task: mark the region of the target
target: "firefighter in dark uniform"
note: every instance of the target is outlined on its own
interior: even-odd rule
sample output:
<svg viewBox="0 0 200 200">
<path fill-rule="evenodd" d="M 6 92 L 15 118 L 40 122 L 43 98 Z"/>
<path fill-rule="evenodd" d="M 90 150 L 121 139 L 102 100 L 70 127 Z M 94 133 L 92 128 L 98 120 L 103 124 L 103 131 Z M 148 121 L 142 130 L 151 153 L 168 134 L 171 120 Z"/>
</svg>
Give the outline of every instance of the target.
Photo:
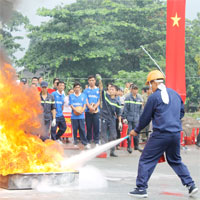
<svg viewBox="0 0 200 200">
<path fill-rule="evenodd" d="M 125 99 L 124 103 L 123 118 L 125 123 L 128 123 L 128 136 L 130 132 L 130 131 L 135 128 L 139 120 L 139 118 L 142 112 L 142 105 L 143 101 L 141 97 L 137 94 L 138 92 L 138 87 L 134 84 L 133 83 L 130 87 L 130 93 Z M 137 150 L 142 151 L 139 147 L 139 138 L 138 136 L 134 136 L 134 149 Z M 127 151 L 130 153 L 132 153 L 131 144 L 131 140 L 129 139 L 131 138 L 127 139 L 128 144 Z"/>
<path fill-rule="evenodd" d="M 107 92 L 103 90 L 103 86 L 102 84 L 100 75 L 98 75 L 97 78 L 99 81 L 99 86 L 101 93 L 101 111 L 100 115 L 101 123 L 101 143 L 104 144 L 108 142 L 108 141 L 112 141 L 116 139 L 117 138 L 116 123 L 116 118 L 118 118 L 119 122 L 119 126 L 118 124 L 119 129 L 122 129 L 121 116 L 121 106 L 117 100 L 115 96 L 117 91 L 116 88 L 116 86 L 112 85 L 111 84 Z M 110 156 L 114 157 L 118 157 L 117 156 L 115 153 L 115 147 L 113 147 L 110 152 Z"/>
<path fill-rule="evenodd" d="M 49 137 L 50 127 L 53 126 L 53 128 L 56 124 L 56 110 L 54 98 L 52 95 L 47 92 L 48 84 L 46 81 L 42 81 L 41 84 L 41 91 L 40 96 L 41 100 L 41 104 L 43 108 L 44 121 L 45 127 L 45 131 L 44 135 L 41 136 L 41 138 L 43 141 L 50 138 Z"/>
<path fill-rule="evenodd" d="M 182 163 L 180 153 L 180 131 L 182 130 L 181 119 L 184 115 L 184 106 L 180 96 L 177 92 L 167 87 L 163 84 L 164 78 L 163 74 L 159 70 L 154 70 L 148 74 L 146 83 L 152 88 L 153 94 L 149 96 L 143 112 L 135 129 L 130 132 L 130 135 L 134 136 L 138 135 L 143 128 L 152 120 L 153 126 L 153 132 L 150 137 L 143 151 L 139 161 L 138 170 L 138 175 L 136 181 L 136 188 L 128 194 L 135 197 L 147 197 L 148 181 L 156 166 L 161 156 L 165 153 L 166 157 L 168 163 L 179 177 L 181 180 L 183 185 L 188 187 L 189 195 L 190 197 L 198 191 L 195 185 L 186 166 Z"/>
</svg>

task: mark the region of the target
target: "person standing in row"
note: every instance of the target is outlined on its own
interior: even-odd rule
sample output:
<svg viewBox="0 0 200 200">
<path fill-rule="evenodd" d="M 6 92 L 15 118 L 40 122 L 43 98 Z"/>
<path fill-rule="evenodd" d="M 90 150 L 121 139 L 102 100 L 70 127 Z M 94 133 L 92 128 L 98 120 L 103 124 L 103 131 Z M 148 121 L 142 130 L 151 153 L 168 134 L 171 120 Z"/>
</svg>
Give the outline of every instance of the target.
<svg viewBox="0 0 200 200">
<path fill-rule="evenodd" d="M 43 108 L 43 112 L 44 120 L 45 130 L 44 135 L 41 136 L 41 138 L 44 142 L 47 139 L 49 139 L 49 134 L 51 125 L 53 127 L 57 126 L 56 125 L 56 109 L 54 97 L 50 94 L 48 92 L 48 83 L 45 81 L 43 81 L 40 83 L 41 87 L 41 91 L 40 96 L 41 100 L 41 104 Z M 52 125 L 51 123 L 52 121 Z"/>
<path fill-rule="evenodd" d="M 31 86 L 38 87 L 38 78 L 36 77 L 32 77 L 31 82 Z"/>
<path fill-rule="evenodd" d="M 91 143 L 93 139 L 95 144 L 98 145 L 99 143 L 99 111 L 100 99 L 100 95 L 99 88 L 96 87 L 96 80 L 95 76 L 91 75 L 88 78 L 89 87 L 83 91 L 86 96 L 87 107 L 86 110 L 86 119 L 87 135 L 87 139 L 89 143 Z M 92 137 L 93 134 L 93 138 Z"/>
<path fill-rule="evenodd" d="M 59 81 L 57 84 L 57 91 L 53 92 L 52 95 L 54 96 L 56 108 L 56 117 L 55 122 L 56 120 L 56 125 L 51 127 L 51 138 L 54 140 L 59 140 L 61 136 L 65 133 L 66 129 L 67 128 L 65 119 L 63 113 L 64 99 L 65 97 L 63 93 L 65 87 L 65 83 L 63 81 Z M 59 129 L 57 133 L 56 134 L 57 128 L 58 127 Z"/>
<path fill-rule="evenodd" d="M 142 112 L 142 101 L 143 101 L 138 94 L 138 87 L 134 84 L 133 83 L 130 87 L 130 89 L 131 93 L 126 97 L 124 103 L 124 107 L 123 114 L 124 122 L 128 124 L 128 136 L 130 132 L 130 131 L 135 128 L 139 120 L 139 118 Z M 139 138 L 138 136 L 134 136 L 134 149 L 140 151 L 140 152 L 142 151 L 139 147 Z M 129 137 L 127 140 L 128 144 L 127 151 L 130 153 L 132 153 L 131 145 L 131 141 Z"/>
<path fill-rule="evenodd" d="M 63 112 L 67 113 L 71 113 L 72 111 L 71 106 L 69 104 L 69 96 L 74 93 L 74 91 L 71 87 L 71 89 L 69 89 L 66 96 L 65 95 L 64 105 Z"/>
<path fill-rule="evenodd" d="M 53 81 L 53 88 L 56 92 L 57 90 L 57 85 L 60 80 L 58 79 L 60 78 L 54 78 Z"/>
<path fill-rule="evenodd" d="M 148 85 L 152 88 L 153 94 L 149 96 L 143 112 L 135 129 L 130 132 L 130 135 L 135 136 L 139 134 L 141 130 L 147 126 L 152 118 L 153 128 L 153 132 L 150 137 L 143 151 L 139 161 L 138 170 L 138 175 L 136 181 L 136 188 L 128 194 L 135 197 L 147 197 L 148 180 L 149 180 L 161 156 L 165 153 L 168 164 L 169 164 L 182 181 L 182 184 L 188 187 L 189 197 L 198 192 L 198 188 L 196 187 L 194 182 L 186 166 L 182 163 L 180 153 L 180 131 L 182 131 L 181 119 L 183 118 L 184 114 L 184 106 L 180 96 L 177 92 L 167 87 L 163 84 L 164 78 L 163 74 L 159 70 L 154 70 L 149 73 L 147 77 L 146 85 Z"/>
<path fill-rule="evenodd" d="M 73 86 L 74 94 L 69 95 L 69 105 L 71 106 L 72 110 L 71 118 L 73 133 L 74 141 L 74 145 L 77 145 L 77 132 L 79 129 L 79 133 L 82 144 L 84 145 L 86 149 L 90 149 L 90 145 L 88 143 L 85 132 L 85 117 L 86 101 L 86 97 L 84 93 L 81 93 L 81 87 L 80 83 L 76 82 L 75 84 L 74 82 L 74 88 Z"/>
<path fill-rule="evenodd" d="M 120 119 L 119 120 L 119 127 L 120 131 L 122 129 L 121 116 L 121 106 L 117 100 L 116 98 L 116 94 L 117 90 L 116 91 L 116 86 L 112 85 L 109 86 L 108 92 L 107 92 L 103 90 L 103 86 L 100 75 L 97 75 L 97 77 L 99 81 L 99 88 L 102 93 L 102 99 L 101 118 L 101 143 L 104 144 L 108 142 L 108 141 L 112 141 L 116 139 L 117 138 L 116 123 L 116 118 Z M 114 157 L 118 157 L 117 156 L 115 153 L 115 147 L 113 147 L 110 152 L 110 156 Z M 108 134 L 109 131 L 109 136 Z"/>
</svg>

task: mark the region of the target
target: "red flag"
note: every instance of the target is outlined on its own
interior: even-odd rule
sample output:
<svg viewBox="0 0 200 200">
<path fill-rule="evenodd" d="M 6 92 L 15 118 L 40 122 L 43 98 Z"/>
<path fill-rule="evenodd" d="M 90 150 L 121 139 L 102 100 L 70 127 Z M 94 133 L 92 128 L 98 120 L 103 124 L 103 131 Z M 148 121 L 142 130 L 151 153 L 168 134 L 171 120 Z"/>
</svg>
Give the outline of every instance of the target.
<svg viewBox="0 0 200 200">
<path fill-rule="evenodd" d="M 167 0 L 167 23 L 166 44 L 166 86 L 173 89 L 178 92 L 184 102 L 185 102 L 186 96 L 185 70 L 185 6 L 186 0 Z"/>
</svg>

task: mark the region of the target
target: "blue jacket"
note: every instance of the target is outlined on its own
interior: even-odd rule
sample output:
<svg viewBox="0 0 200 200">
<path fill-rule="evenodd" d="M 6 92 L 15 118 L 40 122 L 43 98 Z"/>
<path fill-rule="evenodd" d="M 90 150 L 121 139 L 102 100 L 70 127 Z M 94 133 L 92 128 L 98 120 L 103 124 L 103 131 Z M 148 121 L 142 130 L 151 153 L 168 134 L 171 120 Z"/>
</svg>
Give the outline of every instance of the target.
<svg viewBox="0 0 200 200">
<path fill-rule="evenodd" d="M 182 130 L 182 127 L 181 120 L 184 115 L 184 106 L 182 101 L 181 98 L 177 92 L 167 87 L 167 91 L 169 96 L 169 104 L 164 104 L 161 98 L 161 93 L 160 89 L 158 89 L 151 95 L 149 97 L 145 106 L 142 114 L 139 120 L 139 122 L 134 130 L 138 133 L 149 124 L 149 123 L 152 119 L 153 127 L 153 131 L 156 132 L 169 132 L 173 133 L 178 132 Z"/>
<path fill-rule="evenodd" d="M 138 123 L 140 115 L 142 114 L 142 100 L 139 96 L 138 94 L 135 99 L 131 93 L 130 95 L 128 95 L 125 99 L 124 103 L 123 118 L 128 120 L 129 121 L 133 122 Z"/>
</svg>

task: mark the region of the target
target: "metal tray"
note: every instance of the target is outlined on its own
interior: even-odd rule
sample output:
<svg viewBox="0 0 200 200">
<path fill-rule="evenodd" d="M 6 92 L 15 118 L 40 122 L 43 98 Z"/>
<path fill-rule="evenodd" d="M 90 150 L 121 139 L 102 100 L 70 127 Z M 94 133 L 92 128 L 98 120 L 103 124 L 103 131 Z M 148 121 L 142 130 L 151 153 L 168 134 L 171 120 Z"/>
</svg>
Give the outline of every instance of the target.
<svg viewBox="0 0 200 200">
<path fill-rule="evenodd" d="M 41 182 L 45 183 L 49 186 L 55 186 L 68 185 L 74 183 L 77 178 L 78 180 L 79 172 L 77 171 L 73 172 L 58 172 L 38 173 L 28 173 L 16 174 L 12 174 L 4 176 L 0 175 L 0 187 L 5 189 L 12 190 L 20 190 L 33 189 L 37 187 Z"/>
</svg>

